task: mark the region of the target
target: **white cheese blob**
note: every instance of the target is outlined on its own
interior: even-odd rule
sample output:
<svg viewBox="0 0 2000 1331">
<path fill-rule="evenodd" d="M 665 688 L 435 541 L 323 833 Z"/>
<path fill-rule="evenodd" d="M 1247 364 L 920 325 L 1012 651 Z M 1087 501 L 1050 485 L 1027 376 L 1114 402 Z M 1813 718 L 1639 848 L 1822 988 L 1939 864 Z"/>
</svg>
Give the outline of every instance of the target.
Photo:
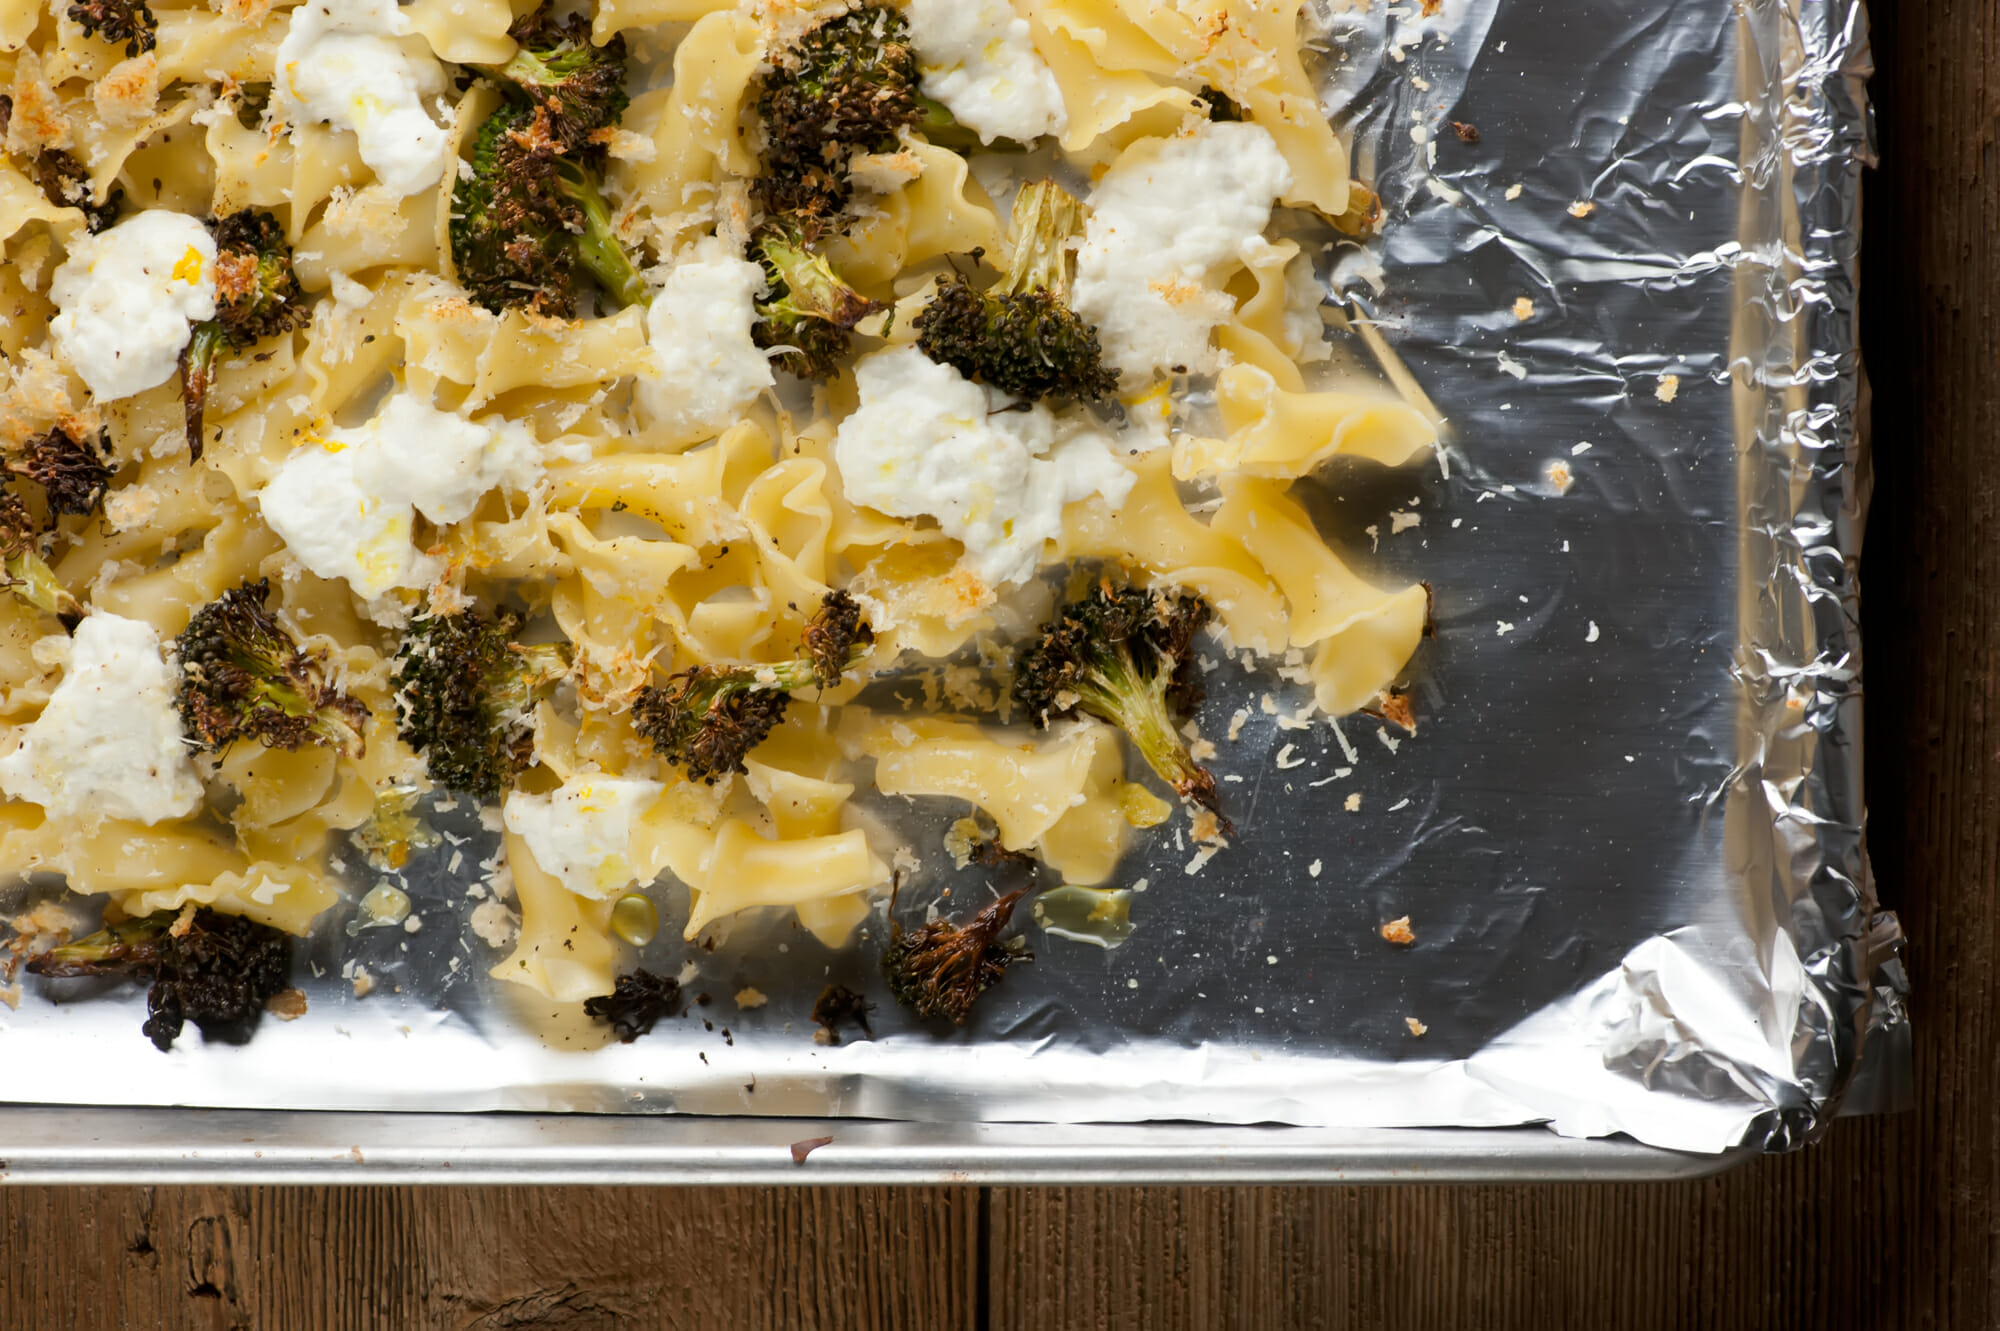
<svg viewBox="0 0 2000 1331">
<path fill-rule="evenodd" d="M 503 807 L 504 826 L 524 840 L 537 865 L 575 895 L 606 900 L 638 882 L 640 870 L 634 864 L 632 844 L 637 821 L 663 794 L 665 787 L 659 782 L 594 775 L 574 776 L 549 795 L 529 795 L 518 791 L 508 794 Z"/>
<path fill-rule="evenodd" d="M 205 225 L 191 217 L 164 209 L 141 212 L 96 236 L 78 235 L 52 281 L 49 295 L 59 310 L 48 326 L 56 348 L 99 400 L 125 398 L 164 382 L 175 373 L 192 324 L 215 316 L 215 241 Z"/>
<path fill-rule="evenodd" d="M 438 184 L 450 149 L 447 132 L 432 120 L 423 103 L 442 94 L 447 84 L 442 64 L 418 44 L 398 41 L 414 31 L 394 0 L 310 0 L 292 11 L 290 22 L 275 59 L 275 80 L 280 112 L 293 124 L 324 122 L 356 134 L 360 156 L 384 187 L 396 195 L 415 194 Z"/>
<path fill-rule="evenodd" d="M 1098 327 L 1105 359 L 1132 381 L 1167 368 L 1207 373 L 1217 365 L 1210 337 L 1215 326 L 1232 316 L 1234 303 L 1220 287 L 1228 272 L 1259 247 L 1275 201 L 1291 184 L 1291 171 L 1266 129 L 1247 122 L 1204 123 L 1190 135 L 1139 141 L 1115 162 L 1095 187 L 1072 290 L 1072 307 Z"/>
<path fill-rule="evenodd" d="M 757 394 L 775 383 L 766 353 L 754 343 L 755 301 L 765 286 L 762 268 L 737 256 L 726 243 L 712 238 L 688 258 L 674 265 L 646 313 L 646 325 L 656 370 L 635 380 L 635 398 L 653 427 L 674 444 L 713 436 L 735 422 Z"/>
<path fill-rule="evenodd" d="M 1053 74 L 1032 43 L 1029 24 L 1004 0 L 910 0 L 904 10 L 919 63 L 923 92 L 945 105 L 960 123 L 978 134 L 985 144 L 1003 138 L 1026 144 L 1041 136 L 1060 133 L 1068 126 L 1062 94 Z"/>
<path fill-rule="evenodd" d="M 1027 410 L 995 410 L 1013 405 L 1010 399 L 967 381 L 954 368 L 934 362 L 913 346 L 875 352 L 854 366 L 860 406 L 838 426 L 833 452 L 846 498 L 895 517 L 931 516 L 966 549 L 964 564 L 989 587 L 1025 581 L 1039 569 L 1045 542 L 1061 534 L 1063 505 L 1099 493 L 1116 509 L 1136 480 L 1094 428 L 1058 417 L 1039 403 Z"/>
<path fill-rule="evenodd" d="M 345 579 L 357 595 L 371 601 L 398 587 L 424 587 L 442 572 L 438 561 L 419 552 L 411 542 L 416 512 L 440 525 L 466 520 L 486 493 L 502 485 L 518 490 L 532 489 L 541 475 L 540 456 L 532 433 L 522 424 L 503 420 L 475 421 L 437 408 L 407 392 L 397 392 L 364 425 L 332 430 L 311 439 L 282 464 L 258 497 L 264 519 L 300 563 L 320 577 Z"/>
<path fill-rule="evenodd" d="M 163 658 L 160 637 L 151 624 L 97 610 L 81 622 L 70 645 L 68 667 L 38 718 L 25 729 L 18 749 L 0 761 L 0 787 L 8 796 L 41 805 L 52 818 L 67 820 L 113 818 L 151 824 L 192 814 L 201 804 L 204 790 L 191 762 L 174 701 L 175 675 Z"/>
</svg>

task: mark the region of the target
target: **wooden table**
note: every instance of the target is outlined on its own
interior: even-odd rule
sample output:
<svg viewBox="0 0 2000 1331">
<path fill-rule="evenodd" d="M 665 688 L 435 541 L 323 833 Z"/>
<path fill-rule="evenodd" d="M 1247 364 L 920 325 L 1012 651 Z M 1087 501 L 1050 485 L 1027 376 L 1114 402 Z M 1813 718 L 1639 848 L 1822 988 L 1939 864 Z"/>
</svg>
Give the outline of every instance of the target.
<svg viewBox="0 0 2000 1331">
<path fill-rule="evenodd" d="M 590 1329 L 634 1324 L 710 1328 L 1055 1328 L 1526 1327 L 1986 1327 L 2000 1324 L 2000 1240 L 1993 1199 L 2000 1180 L 2000 909 L 2000 141 L 2000 37 L 1993 0 L 1878 0 L 1875 26 L 1884 167 L 1869 182 L 1864 306 L 1876 400 L 1876 497 L 1865 572 L 1872 846 L 1885 900 L 1903 915 L 1915 988 L 1918 1111 L 1891 1119 L 1842 1122 L 1820 1147 L 1701 1183 L 1650 1187 L 869 1190 L 0 1189 L 0 1327 L 164 1327 Z"/>
</svg>

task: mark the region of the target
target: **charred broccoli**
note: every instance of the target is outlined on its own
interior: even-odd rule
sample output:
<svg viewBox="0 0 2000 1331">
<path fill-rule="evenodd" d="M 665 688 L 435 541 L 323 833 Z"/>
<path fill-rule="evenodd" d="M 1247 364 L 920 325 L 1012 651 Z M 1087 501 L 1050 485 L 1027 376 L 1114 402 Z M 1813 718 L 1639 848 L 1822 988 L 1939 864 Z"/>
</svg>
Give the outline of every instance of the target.
<svg viewBox="0 0 2000 1331">
<path fill-rule="evenodd" d="M 1204 85 L 1198 95 L 1210 122 L 1242 122 L 1250 119 L 1239 103 L 1211 85 Z"/>
<path fill-rule="evenodd" d="M 1096 400 L 1116 390 L 1117 373 L 1103 364 L 1097 330 L 1069 307 L 1070 242 L 1082 231 L 1082 207 L 1075 198 L 1048 179 L 1022 188 L 1013 209 L 1014 251 L 1008 271 L 1000 281 L 982 294 L 960 273 L 940 285 L 932 301 L 915 317 L 918 345 L 927 356 L 1015 396 L 1034 401 L 1045 396 Z"/>
<path fill-rule="evenodd" d="M 873 1007 L 862 995 L 842 985 L 832 984 L 825 987 L 811 1010 L 811 1017 L 817 1028 L 814 1033 L 815 1043 L 837 1046 L 840 1042 L 839 1028 L 849 1025 L 857 1027 L 867 1039 L 874 1039 L 870 1017 Z"/>
<path fill-rule="evenodd" d="M 105 203 L 95 205 L 88 172 L 72 153 L 62 149 L 43 148 L 34 157 L 31 167 L 36 183 L 51 204 L 58 207 L 73 207 L 81 210 L 89 234 L 100 233 L 116 221 L 124 193 L 121 186 L 110 186 Z M 0 139 L 7 135 L 15 110 L 12 96 L 0 94 Z"/>
<path fill-rule="evenodd" d="M 52 949 L 28 962 L 28 971 L 45 977 L 144 976 L 152 979 L 143 1031 L 161 1051 L 168 1050 L 190 1020 L 209 1038 L 246 1040 L 268 1001 L 289 987 L 290 938 L 279 929 L 202 907 L 184 916 L 168 911 L 127 920 L 78 941 Z"/>
<path fill-rule="evenodd" d="M 617 977 L 613 994 L 588 998 L 584 1004 L 584 1012 L 592 1018 L 610 1025 L 623 1043 L 630 1043 L 650 1031 L 660 1019 L 677 1014 L 682 1008 L 681 987 L 676 979 L 660 976 L 641 968 Z"/>
<path fill-rule="evenodd" d="M 304 651 L 267 609 L 268 581 L 244 582 L 198 610 L 175 643 L 181 675 L 176 697 L 186 733 L 206 750 L 222 749 L 239 739 L 253 738 L 266 746 L 291 750 L 313 742 L 355 758 L 364 753 L 366 706 L 327 682 L 323 655 Z"/>
<path fill-rule="evenodd" d="M 832 267 L 825 258 L 808 248 L 802 230 L 790 221 L 773 221 L 762 227 L 751 246 L 766 275 L 767 296 L 758 303 L 753 338 L 759 347 L 784 349 L 773 362 L 798 377 L 826 380 L 839 374 L 838 360 L 849 350 L 849 331 L 864 318 L 888 308 L 856 292 Z"/>
<path fill-rule="evenodd" d="M 910 127 L 933 143 L 956 151 L 1020 149 L 1020 145 L 1003 140 L 989 144 L 957 121 L 948 108 L 919 91 L 920 73 L 905 17 L 884 5 L 867 5 L 818 23 L 772 60 L 773 69 L 763 79 L 757 107 L 764 128 L 763 173 L 753 186 L 754 199 L 768 214 L 793 216 L 814 236 L 842 212 L 850 196 L 849 161 L 853 154 L 893 150 L 901 130 Z"/>
<path fill-rule="evenodd" d="M 81 26 L 86 34 L 113 43 L 123 42 L 125 55 L 134 57 L 154 49 L 156 44 L 157 20 L 144 0 L 77 0 L 66 9 L 68 17 Z"/>
<path fill-rule="evenodd" d="M 649 289 L 615 234 L 608 204 L 602 193 L 595 151 L 570 152 L 556 136 L 548 116 L 532 105 L 510 101 L 487 118 L 476 135 L 470 174 L 462 174 L 454 190 L 450 228 L 452 255 L 460 280 L 477 302 L 496 313 L 519 305 L 550 319 L 574 317 L 574 283 L 581 266 L 621 305 L 646 303 Z"/>
<path fill-rule="evenodd" d="M 908 932 L 892 921 L 891 941 L 882 958 L 882 971 L 896 1000 L 924 1019 L 945 1018 L 962 1025 L 981 994 L 1000 980 L 1011 965 L 1033 959 L 1021 938 L 999 939 L 1019 901 L 1030 889 L 1022 888 L 1003 896 L 977 913 L 969 924 L 960 927 L 940 918 Z"/>
<path fill-rule="evenodd" d="M 603 132 L 616 124 L 628 103 L 624 40 L 617 36 L 601 47 L 591 45 L 589 20 L 578 13 L 559 20 L 546 3 L 516 21 L 509 32 L 520 48 L 506 64 L 490 71 L 501 83 L 508 100 L 481 125 L 474 140 L 471 170 L 455 185 L 450 226 L 452 255 L 461 280 L 479 303 L 496 313 L 519 305 L 551 319 L 574 317 L 574 284 L 581 267 L 620 305 L 644 304 L 651 294 L 618 237 L 602 190 Z"/>
<path fill-rule="evenodd" d="M 1178 728 L 1200 702 L 1202 689 L 1192 650 L 1192 638 L 1208 621 L 1211 609 L 1198 596 L 1119 586 L 1101 577 L 1082 598 L 1068 604 L 1017 657 L 1012 697 L 1037 726 L 1079 710 L 1116 725 L 1130 737 L 1149 766 L 1187 801 L 1213 813 L 1223 834 L 1234 834 L 1220 807 L 1213 775 L 1193 760 Z"/>
<path fill-rule="evenodd" d="M 776 664 L 696 667 L 674 676 L 665 687 L 649 686 L 641 691 L 631 709 L 636 730 L 665 758 L 682 766 L 691 779 L 713 782 L 727 773 L 744 771 L 743 760 L 783 718 L 792 691 L 811 687 L 832 688 L 864 654 L 872 636 L 851 596 L 841 590 L 830 592 L 806 629 L 802 658 Z"/>
<path fill-rule="evenodd" d="M 242 210 L 211 223 L 216 241 L 216 313 L 214 318 L 195 325 L 181 358 L 185 427 L 191 460 L 199 460 L 203 447 L 203 420 L 214 361 L 223 347 L 243 352 L 261 341 L 299 326 L 306 317 L 305 297 L 293 271 L 291 251 L 279 220 L 269 211 Z"/>
<path fill-rule="evenodd" d="M 24 602 L 47 613 L 66 618 L 81 617 L 81 605 L 61 584 L 40 553 L 41 535 L 24 501 L 11 487 L 0 487 L 0 567 L 4 567 L 6 588 Z"/>
<path fill-rule="evenodd" d="M 568 652 L 558 644 L 523 646 L 510 641 L 519 621 L 509 614 L 492 620 L 469 608 L 452 615 L 418 617 L 409 624 L 398 658 L 397 697 L 399 734 L 423 754 L 429 775 L 437 783 L 490 802 L 504 794 L 529 758 L 532 744 L 531 719 L 534 706 L 569 669 Z"/>
<path fill-rule="evenodd" d="M 552 5 L 545 4 L 514 22 L 508 34 L 520 47 L 508 63 L 487 71 L 510 89 L 525 97 L 539 114 L 545 136 L 569 154 L 585 149 L 594 133 L 617 123 L 630 100 L 626 90 L 626 46 L 622 35 L 615 35 L 601 47 L 591 44 L 591 21 L 579 12 L 557 20 Z"/>
<path fill-rule="evenodd" d="M 88 516 L 100 507 L 114 470 L 105 460 L 112 455 L 107 437 L 103 434 L 86 446 L 59 426 L 28 440 L 20 456 L 6 460 L 5 470 L 43 487 L 52 520 L 63 515 Z"/>
<path fill-rule="evenodd" d="M 868 5 L 819 23 L 773 59 L 773 70 L 765 77 L 757 108 L 765 130 L 764 173 L 754 184 L 754 198 L 767 213 L 794 215 L 821 224 L 840 214 L 849 197 L 848 158 L 856 152 L 881 152 L 895 147 L 899 130 L 919 119 L 918 69 L 904 16 L 884 6 Z"/>
<path fill-rule="evenodd" d="M 33 166 L 36 181 L 50 203 L 60 207 L 75 207 L 83 213 L 87 233 L 99 234 L 115 223 L 120 212 L 124 193 L 122 186 L 112 185 L 103 204 L 94 203 L 89 173 L 73 154 L 63 149 L 44 148 L 37 153 Z"/>
</svg>

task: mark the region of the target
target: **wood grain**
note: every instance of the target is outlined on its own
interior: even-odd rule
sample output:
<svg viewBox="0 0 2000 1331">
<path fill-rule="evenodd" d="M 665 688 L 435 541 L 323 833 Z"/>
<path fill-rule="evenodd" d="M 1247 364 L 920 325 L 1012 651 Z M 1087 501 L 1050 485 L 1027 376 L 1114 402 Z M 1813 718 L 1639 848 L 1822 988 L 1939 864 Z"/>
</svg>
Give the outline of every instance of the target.
<svg viewBox="0 0 2000 1331">
<path fill-rule="evenodd" d="M 1885 900 L 1903 915 L 1914 979 L 1919 1109 L 1900 1118 L 1842 1123 L 1819 1148 L 1703 1183 L 1649 1187 L 1127 1190 L 502 1190 L 0 1189 L 0 1326 L 54 1328 L 592 1328 L 621 1326 L 939 1329 L 1396 1327 L 1984 1328 L 2000 1324 L 2000 1025 L 2000 901 L 2000 142 L 2000 13 L 1993 0 L 1885 0 L 1874 7 L 1884 168 L 1870 181 L 1863 308 L 1877 405 L 1877 490 L 1864 573 L 1873 849 Z"/>
<path fill-rule="evenodd" d="M 100 1190 L 28 1188 L 0 1192 L 0 1325 L 43 1328 L 281 1328 L 285 1331 L 428 1331 L 598 1331 L 652 1325 L 732 1331 L 753 1327 L 929 1328 L 968 1331 L 975 1326 L 979 1197 L 972 1190 L 808 1189 L 121 1188 Z"/>
</svg>

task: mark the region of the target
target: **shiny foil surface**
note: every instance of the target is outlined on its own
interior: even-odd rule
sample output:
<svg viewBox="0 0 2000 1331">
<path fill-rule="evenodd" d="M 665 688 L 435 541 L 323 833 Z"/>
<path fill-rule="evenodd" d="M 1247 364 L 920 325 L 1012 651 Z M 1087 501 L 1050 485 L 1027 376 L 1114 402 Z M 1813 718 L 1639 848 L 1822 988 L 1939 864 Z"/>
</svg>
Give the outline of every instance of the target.
<svg viewBox="0 0 2000 1331">
<path fill-rule="evenodd" d="M 1140 835 L 1123 872 L 1134 931 L 1114 950 L 1043 932 L 1026 908 L 1017 917 L 1035 962 L 1014 969 L 963 1029 L 920 1027 L 890 1003 L 875 968 L 888 927 L 879 909 L 854 948 L 829 952 L 785 918 L 737 920 L 708 947 L 680 942 L 686 892 L 660 884 L 661 934 L 636 959 L 707 999 L 628 1046 L 568 1008 L 486 975 L 500 957 L 468 924 L 493 837 L 464 809 L 438 819 L 465 843 L 419 857 L 403 878 L 419 926 L 357 930 L 352 904 L 330 913 L 298 956 L 309 1011 L 237 1048 L 187 1035 L 163 1056 L 140 1036 L 141 990 L 27 980 L 17 1010 L 0 1009 L 4 1098 L 24 1102 L 447 1111 L 507 1110 L 842 1116 L 934 1122 L 1171 1120 L 1357 1127 L 1530 1124 L 1693 1151 L 1801 1145 L 1842 1108 L 1894 1105 L 1909 1079 L 1896 921 L 1876 908 L 1864 847 L 1856 571 L 1868 488 L 1855 303 L 1861 170 L 1870 153 L 1865 16 L 1852 0 L 1450 0 L 1429 16 L 1413 3 L 1321 12 L 1330 104 L 1353 123 L 1357 164 L 1386 202 L 1382 237 L 1323 256 L 1329 288 L 1388 342 L 1448 423 L 1446 456 L 1400 471 L 1339 465 L 1296 491 L 1364 575 L 1432 585 L 1437 629 L 1411 667 L 1414 735 L 1363 716 L 1296 724 L 1297 686 L 1221 663 L 1200 719 L 1240 842 L 1203 864 L 1173 825 Z M 908 922 L 947 885 L 962 915 L 1002 880 L 952 868 L 941 837 L 963 807 L 881 800 L 878 815 L 909 841 L 921 865 L 902 890 Z M 873 1037 L 816 1043 L 809 1010 L 835 981 L 873 998 Z M 1415 942 L 1385 942 L 1380 926 L 1405 916 Z M 345 974 L 357 962 L 374 981 L 364 998 Z"/>
</svg>

